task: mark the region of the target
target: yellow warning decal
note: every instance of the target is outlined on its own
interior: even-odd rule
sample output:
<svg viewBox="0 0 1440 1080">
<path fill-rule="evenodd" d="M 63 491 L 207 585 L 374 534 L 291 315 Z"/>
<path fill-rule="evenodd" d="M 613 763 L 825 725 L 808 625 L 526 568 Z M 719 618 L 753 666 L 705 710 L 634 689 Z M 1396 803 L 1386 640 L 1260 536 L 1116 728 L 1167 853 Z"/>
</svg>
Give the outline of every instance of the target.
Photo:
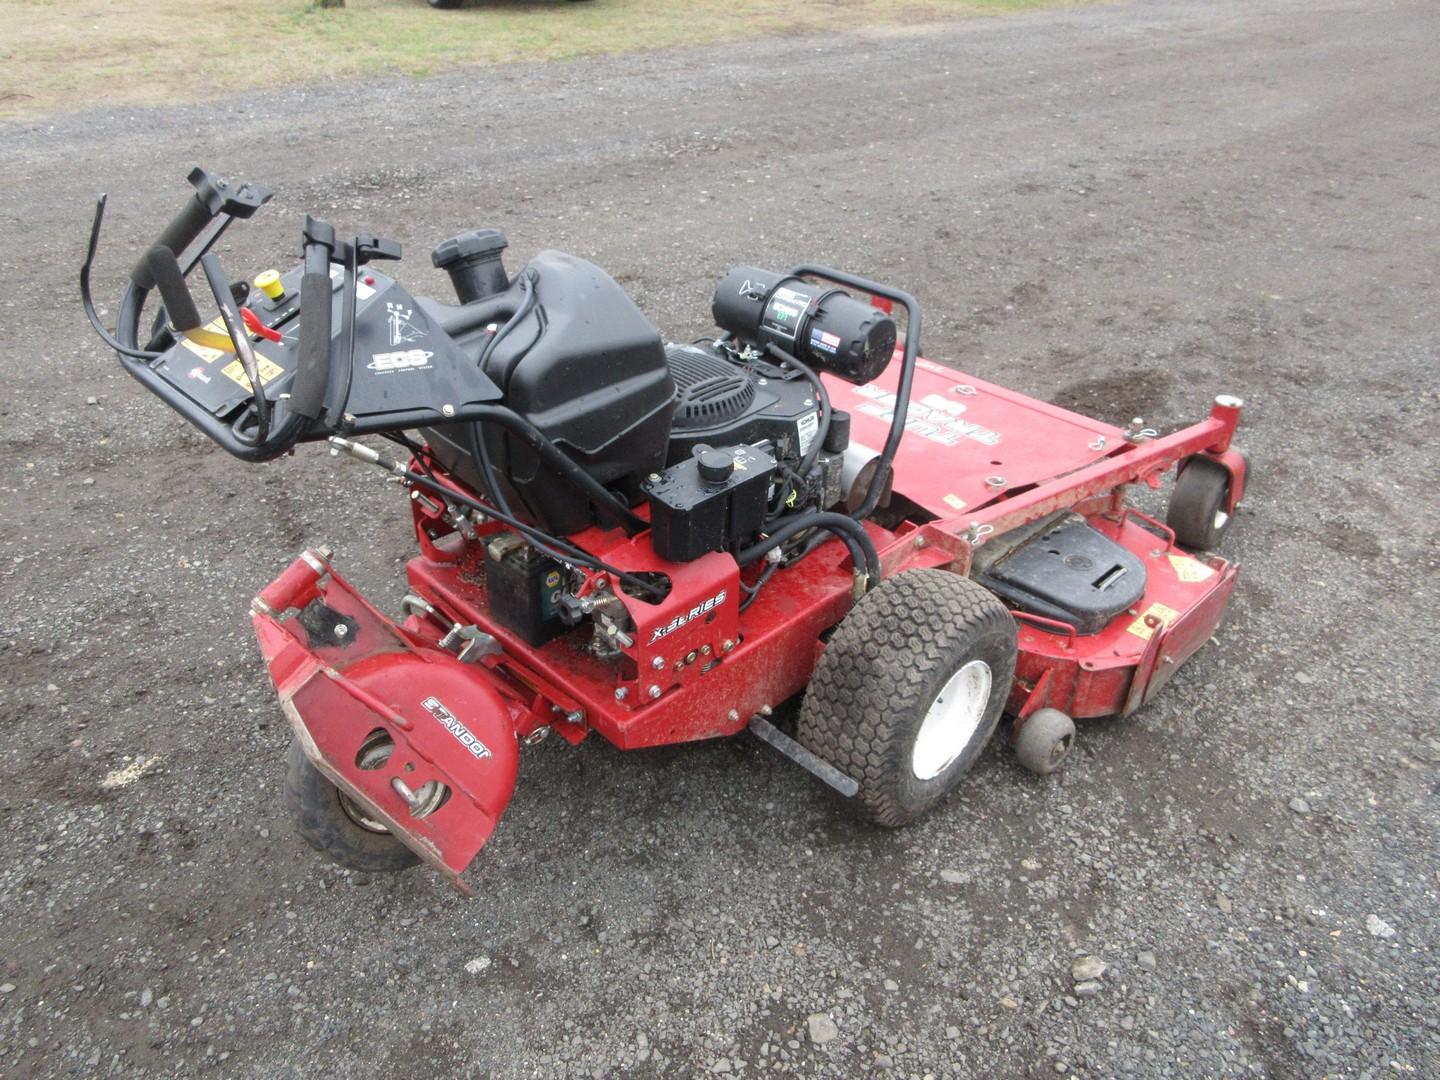
<svg viewBox="0 0 1440 1080">
<path fill-rule="evenodd" d="M 251 384 L 238 357 L 223 368 L 221 373 L 248 391 L 252 390 Z M 284 368 L 257 354 L 256 361 L 262 385 L 267 385 L 277 377 L 284 373 Z"/>
<path fill-rule="evenodd" d="M 1168 557 L 1177 577 L 1181 582 L 1192 583 L 1203 581 L 1214 575 L 1216 571 L 1195 558 L 1182 554 L 1170 554 Z"/>
<path fill-rule="evenodd" d="M 183 336 L 180 343 L 207 364 L 213 362 L 222 356 L 232 354 L 234 350 L 223 350 L 200 344 Z M 222 319 L 218 317 L 202 329 L 228 337 L 227 331 Z"/>
<path fill-rule="evenodd" d="M 1156 626 L 1166 626 L 1178 616 L 1179 612 L 1159 602 L 1154 602 L 1128 627 L 1128 632 L 1146 640 L 1150 640 L 1154 633 Z"/>
<path fill-rule="evenodd" d="M 953 493 L 944 496 L 943 501 L 952 508 L 956 510 L 963 510 L 967 505 L 965 501 Z"/>
</svg>

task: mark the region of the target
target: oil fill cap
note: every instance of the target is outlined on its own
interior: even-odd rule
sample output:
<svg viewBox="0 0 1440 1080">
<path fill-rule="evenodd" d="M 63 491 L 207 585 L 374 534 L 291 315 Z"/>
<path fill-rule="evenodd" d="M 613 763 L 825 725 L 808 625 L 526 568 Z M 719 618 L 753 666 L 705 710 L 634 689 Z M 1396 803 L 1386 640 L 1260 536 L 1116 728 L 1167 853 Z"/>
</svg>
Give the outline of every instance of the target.
<svg viewBox="0 0 1440 1080">
<path fill-rule="evenodd" d="M 707 448 L 696 453 L 698 471 L 701 479 L 708 483 L 719 484 L 729 479 L 735 468 L 735 461 L 731 454 L 721 450 Z"/>
<path fill-rule="evenodd" d="M 269 300 L 279 300 L 285 293 L 278 271 L 271 269 L 263 272 L 256 276 L 253 283 Z"/>
</svg>

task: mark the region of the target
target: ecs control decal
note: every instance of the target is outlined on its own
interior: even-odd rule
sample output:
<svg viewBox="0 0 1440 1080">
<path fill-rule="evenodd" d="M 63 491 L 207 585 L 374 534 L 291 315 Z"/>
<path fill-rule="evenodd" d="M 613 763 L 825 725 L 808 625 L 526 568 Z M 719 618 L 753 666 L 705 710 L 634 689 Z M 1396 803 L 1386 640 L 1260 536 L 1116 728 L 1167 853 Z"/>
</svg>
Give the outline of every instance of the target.
<svg viewBox="0 0 1440 1080">
<path fill-rule="evenodd" d="M 374 354 L 368 368 L 381 374 L 385 374 L 400 371 L 425 369 L 431 366 L 430 362 L 433 356 L 431 351 L 419 349 L 410 349 Z"/>
</svg>

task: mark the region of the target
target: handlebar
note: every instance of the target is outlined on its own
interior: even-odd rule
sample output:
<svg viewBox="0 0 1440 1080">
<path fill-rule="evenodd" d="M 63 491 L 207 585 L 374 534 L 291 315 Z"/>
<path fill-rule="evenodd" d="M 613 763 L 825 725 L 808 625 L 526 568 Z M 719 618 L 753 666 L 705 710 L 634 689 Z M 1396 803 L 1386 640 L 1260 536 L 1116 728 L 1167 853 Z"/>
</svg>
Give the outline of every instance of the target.
<svg viewBox="0 0 1440 1080">
<path fill-rule="evenodd" d="M 180 332 L 194 330 L 202 325 L 199 311 L 189 291 L 173 250 L 165 245 L 157 243 L 146 251 L 132 272 L 131 278 L 137 287 L 148 291 L 151 287 L 158 289 L 171 325 Z"/>
<path fill-rule="evenodd" d="M 268 364 L 253 349 L 245 323 L 244 288 L 232 285 L 211 249 L 233 220 L 249 217 L 272 196 L 268 188 L 248 183 L 235 185 L 198 167 L 188 177 L 196 191 L 134 265 L 118 309 L 114 334 L 103 325 L 91 294 L 90 280 L 107 202 L 102 194 L 97 204 L 87 252 L 79 277 L 83 309 L 96 332 L 116 354 L 129 374 L 229 453 L 247 461 L 267 460 L 289 450 L 297 441 L 338 430 L 354 421 L 344 411 L 350 395 L 355 343 L 354 325 L 358 268 L 374 260 L 400 259 L 400 243 L 366 233 L 341 242 L 330 224 L 305 217 L 298 303 L 282 312 L 299 327 L 289 377 L 271 389 L 287 391 L 268 397 L 259 366 Z M 223 369 L 251 393 L 232 408 L 232 397 L 217 405 L 214 394 L 195 396 L 163 359 L 177 346 L 177 335 L 194 348 L 234 354 L 244 374 Z M 345 324 L 340 328 L 349 334 L 348 352 L 334 348 L 334 290 L 330 271 L 335 263 L 346 267 Z M 202 267 L 220 314 L 219 322 L 207 326 L 185 280 L 196 265 Z M 163 305 L 148 343 L 141 348 L 141 317 L 151 291 L 158 291 Z M 481 374 L 465 389 L 477 401 L 490 401 L 499 391 Z M 425 412 L 426 402 L 405 403 L 391 411 L 400 420 Z M 209 410 L 223 407 L 223 416 Z"/>
<path fill-rule="evenodd" d="M 193 196 L 167 225 L 150 249 L 132 269 L 131 280 L 137 288 L 148 290 L 161 283 L 156 276 L 157 262 L 154 256 L 155 247 L 168 250 L 173 261 L 218 217 L 224 215 L 231 219 L 249 217 L 271 197 L 269 189 L 249 183 L 233 185 L 224 178 L 210 173 L 203 168 L 195 167 L 186 178 L 196 190 Z M 174 314 L 167 298 L 166 307 Z"/>
<path fill-rule="evenodd" d="M 246 461 L 263 461 L 284 453 L 298 441 L 319 415 L 328 378 L 331 305 L 328 258 L 334 247 L 333 229 L 307 218 L 305 286 L 309 300 L 300 316 L 303 338 L 291 402 L 266 401 L 253 350 L 218 259 L 207 251 L 232 220 L 250 217 L 272 194 L 268 188 L 250 183 L 235 185 L 198 167 L 188 177 L 196 192 L 134 266 L 117 313 L 115 334 L 110 334 L 101 323 L 90 292 L 90 274 L 98 244 L 107 198 L 98 201 L 80 284 L 85 312 L 99 335 L 116 353 L 129 374 L 229 453 Z M 234 348 L 254 392 L 256 428 L 253 433 L 243 430 L 244 417 L 232 423 L 210 413 L 170 383 L 151 364 L 163 354 L 138 347 L 141 317 L 150 291 L 158 290 L 172 328 L 203 345 L 218 337 L 217 347 Z M 212 224 L 216 225 L 188 265 L 202 264 L 228 334 L 215 334 L 202 328 L 200 313 L 188 289 L 178 255 L 195 242 Z M 321 233 L 319 244 L 312 240 L 311 232 Z"/>
<path fill-rule="evenodd" d="M 291 412 L 311 420 L 318 418 L 322 410 L 329 379 L 332 327 L 330 265 L 336 246 L 335 232 L 332 227 L 307 215 L 303 233 L 303 262 L 297 367 L 288 405 Z"/>
<path fill-rule="evenodd" d="M 215 216 L 197 193 L 165 228 L 156 241 L 156 246 L 166 248 L 172 253 L 172 257 L 184 251 L 210 223 Z"/>
<path fill-rule="evenodd" d="M 812 277 L 864 291 L 871 295 L 900 304 L 906 311 L 907 321 L 901 372 L 897 388 L 892 424 L 880 456 L 880 466 L 876 469 L 869 489 L 861 505 L 850 516 L 861 521 L 874 511 L 885 489 L 890 469 L 904 434 L 921 330 L 921 315 L 919 302 L 908 293 L 867 279 L 828 267 L 810 264 L 803 264 L 789 270 L 790 275 Z"/>
</svg>

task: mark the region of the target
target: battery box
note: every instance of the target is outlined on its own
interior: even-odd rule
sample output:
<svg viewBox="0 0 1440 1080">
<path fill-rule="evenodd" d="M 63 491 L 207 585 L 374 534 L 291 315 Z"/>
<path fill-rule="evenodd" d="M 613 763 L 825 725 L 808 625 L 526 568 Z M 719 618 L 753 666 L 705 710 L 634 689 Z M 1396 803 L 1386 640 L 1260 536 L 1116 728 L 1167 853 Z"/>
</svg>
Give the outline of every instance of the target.
<svg viewBox="0 0 1440 1080">
<path fill-rule="evenodd" d="M 553 639 L 566 629 L 560 618 L 560 600 L 565 582 L 564 570 L 561 564 L 538 551 L 516 533 L 504 533 L 491 538 L 485 545 L 485 579 L 490 612 L 497 621 L 532 647 L 538 647 Z"/>
</svg>

